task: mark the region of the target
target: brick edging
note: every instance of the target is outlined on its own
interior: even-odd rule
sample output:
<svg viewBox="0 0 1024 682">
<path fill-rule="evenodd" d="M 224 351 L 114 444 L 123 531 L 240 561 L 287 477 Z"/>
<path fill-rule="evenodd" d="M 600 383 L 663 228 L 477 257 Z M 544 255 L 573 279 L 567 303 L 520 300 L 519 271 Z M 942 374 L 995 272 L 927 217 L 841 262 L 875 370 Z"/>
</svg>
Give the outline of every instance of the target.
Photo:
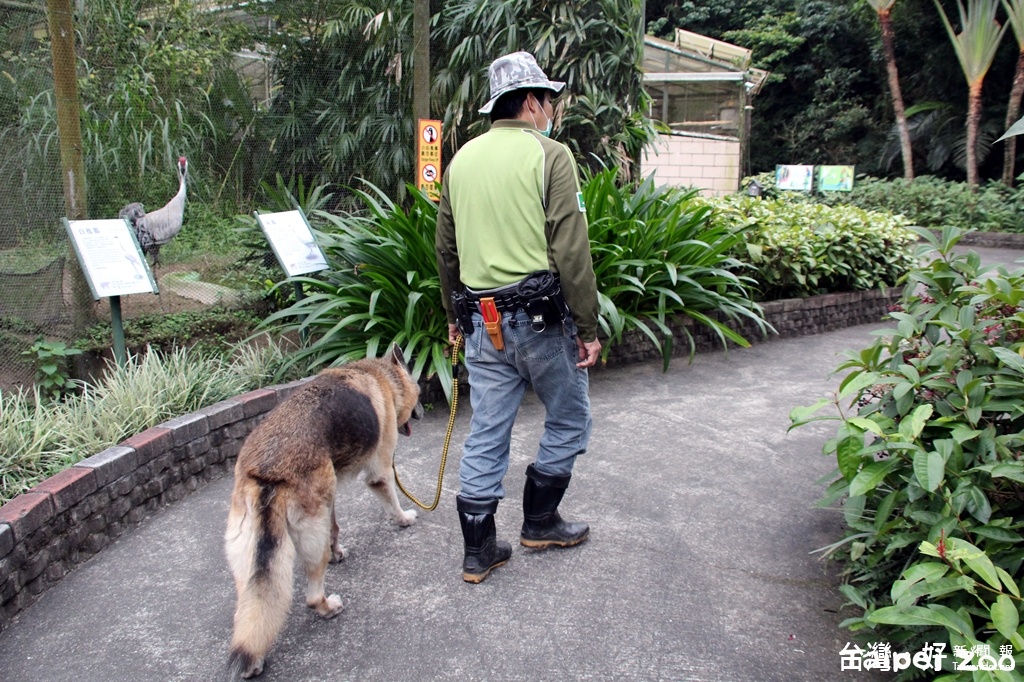
<svg viewBox="0 0 1024 682">
<path fill-rule="evenodd" d="M 0 507 L 0 630 L 64 576 L 149 515 L 211 481 L 230 474 L 243 441 L 265 414 L 311 378 L 244 393 L 196 412 L 169 420 L 75 464 Z M 765 338 L 752 323 L 733 325 L 750 342 L 819 333 L 880 320 L 899 295 L 897 288 L 833 294 L 763 303 L 764 317 L 778 332 Z M 608 365 L 621 365 L 652 360 L 661 356 L 641 333 L 630 333 L 610 352 Z M 716 334 L 686 318 L 671 324 L 676 338 L 675 355 L 689 355 L 686 331 L 693 336 L 697 352 L 721 349 L 721 344 Z"/>
</svg>

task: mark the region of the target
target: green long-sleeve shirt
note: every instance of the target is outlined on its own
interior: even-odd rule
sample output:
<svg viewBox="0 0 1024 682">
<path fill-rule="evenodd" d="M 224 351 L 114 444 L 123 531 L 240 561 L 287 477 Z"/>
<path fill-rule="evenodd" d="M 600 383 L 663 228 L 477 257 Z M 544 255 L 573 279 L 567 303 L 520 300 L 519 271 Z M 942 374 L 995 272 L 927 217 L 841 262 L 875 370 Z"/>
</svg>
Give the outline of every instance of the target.
<svg viewBox="0 0 1024 682">
<path fill-rule="evenodd" d="M 451 284 L 458 281 L 477 291 L 509 285 L 540 269 L 559 273 L 563 292 L 583 342 L 597 339 L 598 298 L 590 248 L 586 215 L 579 183 L 577 165 L 567 146 L 542 136 L 532 125 L 516 120 L 503 120 L 495 122 L 487 133 L 465 144 L 451 161 L 445 174 L 438 213 L 435 244 L 442 285 L 442 300 L 450 323 L 455 321 L 450 302 Z"/>
</svg>

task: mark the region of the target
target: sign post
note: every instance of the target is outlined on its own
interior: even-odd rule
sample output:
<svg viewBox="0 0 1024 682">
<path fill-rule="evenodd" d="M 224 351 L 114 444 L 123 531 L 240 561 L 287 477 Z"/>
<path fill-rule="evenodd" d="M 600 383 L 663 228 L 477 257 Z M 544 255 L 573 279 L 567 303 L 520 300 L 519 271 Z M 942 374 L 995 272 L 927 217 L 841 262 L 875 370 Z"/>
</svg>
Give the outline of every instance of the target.
<svg viewBox="0 0 1024 682">
<path fill-rule="evenodd" d="M 158 293 L 158 287 L 132 228 L 126 219 L 88 220 L 69 220 L 64 217 L 63 222 L 94 299 L 109 297 L 110 301 L 114 356 L 117 363 L 123 367 L 128 363 L 119 296 L 140 293 Z"/>
<path fill-rule="evenodd" d="M 434 201 L 440 201 L 440 194 L 437 186 L 442 177 L 441 152 L 441 122 L 436 120 L 418 119 L 417 153 L 417 176 L 416 185 L 418 189 L 426 192 L 428 197 Z"/>
</svg>

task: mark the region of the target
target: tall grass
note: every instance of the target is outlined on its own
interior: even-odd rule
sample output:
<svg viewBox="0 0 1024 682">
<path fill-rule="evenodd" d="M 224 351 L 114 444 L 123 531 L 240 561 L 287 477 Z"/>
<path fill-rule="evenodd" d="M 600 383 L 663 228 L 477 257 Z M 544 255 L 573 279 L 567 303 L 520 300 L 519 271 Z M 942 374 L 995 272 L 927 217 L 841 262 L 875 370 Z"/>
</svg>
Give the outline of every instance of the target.
<svg viewBox="0 0 1024 682">
<path fill-rule="evenodd" d="M 50 476 L 133 435 L 173 417 L 192 412 L 227 398 L 267 384 L 284 357 L 280 348 L 273 343 L 240 350 L 234 361 L 227 361 L 211 356 L 189 354 L 182 348 L 166 354 L 154 351 L 130 357 L 126 367 L 110 365 L 103 381 L 95 385 L 81 384 L 81 393 L 56 404 L 41 400 L 38 392 L 0 395 L 0 505 Z"/>
</svg>

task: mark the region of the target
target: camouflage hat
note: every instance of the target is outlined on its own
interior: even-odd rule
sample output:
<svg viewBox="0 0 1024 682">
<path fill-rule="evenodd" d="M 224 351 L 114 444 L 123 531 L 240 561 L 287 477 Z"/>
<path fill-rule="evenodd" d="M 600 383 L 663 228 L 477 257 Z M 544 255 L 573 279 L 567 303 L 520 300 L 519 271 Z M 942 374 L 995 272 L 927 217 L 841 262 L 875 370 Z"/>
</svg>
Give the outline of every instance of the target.
<svg viewBox="0 0 1024 682">
<path fill-rule="evenodd" d="M 566 84 L 562 82 L 549 80 L 544 72 L 538 65 L 533 55 L 522 51 L 500 57 L 490 64 L 489 71 L 490 91 L 491 99 L 478 111 L 483 114 L 489 114 L 500 96 L 515 90 L 527 88 L 539 88 L 548 89 L 558 93 L 562 91 Z"/>
</svg>

